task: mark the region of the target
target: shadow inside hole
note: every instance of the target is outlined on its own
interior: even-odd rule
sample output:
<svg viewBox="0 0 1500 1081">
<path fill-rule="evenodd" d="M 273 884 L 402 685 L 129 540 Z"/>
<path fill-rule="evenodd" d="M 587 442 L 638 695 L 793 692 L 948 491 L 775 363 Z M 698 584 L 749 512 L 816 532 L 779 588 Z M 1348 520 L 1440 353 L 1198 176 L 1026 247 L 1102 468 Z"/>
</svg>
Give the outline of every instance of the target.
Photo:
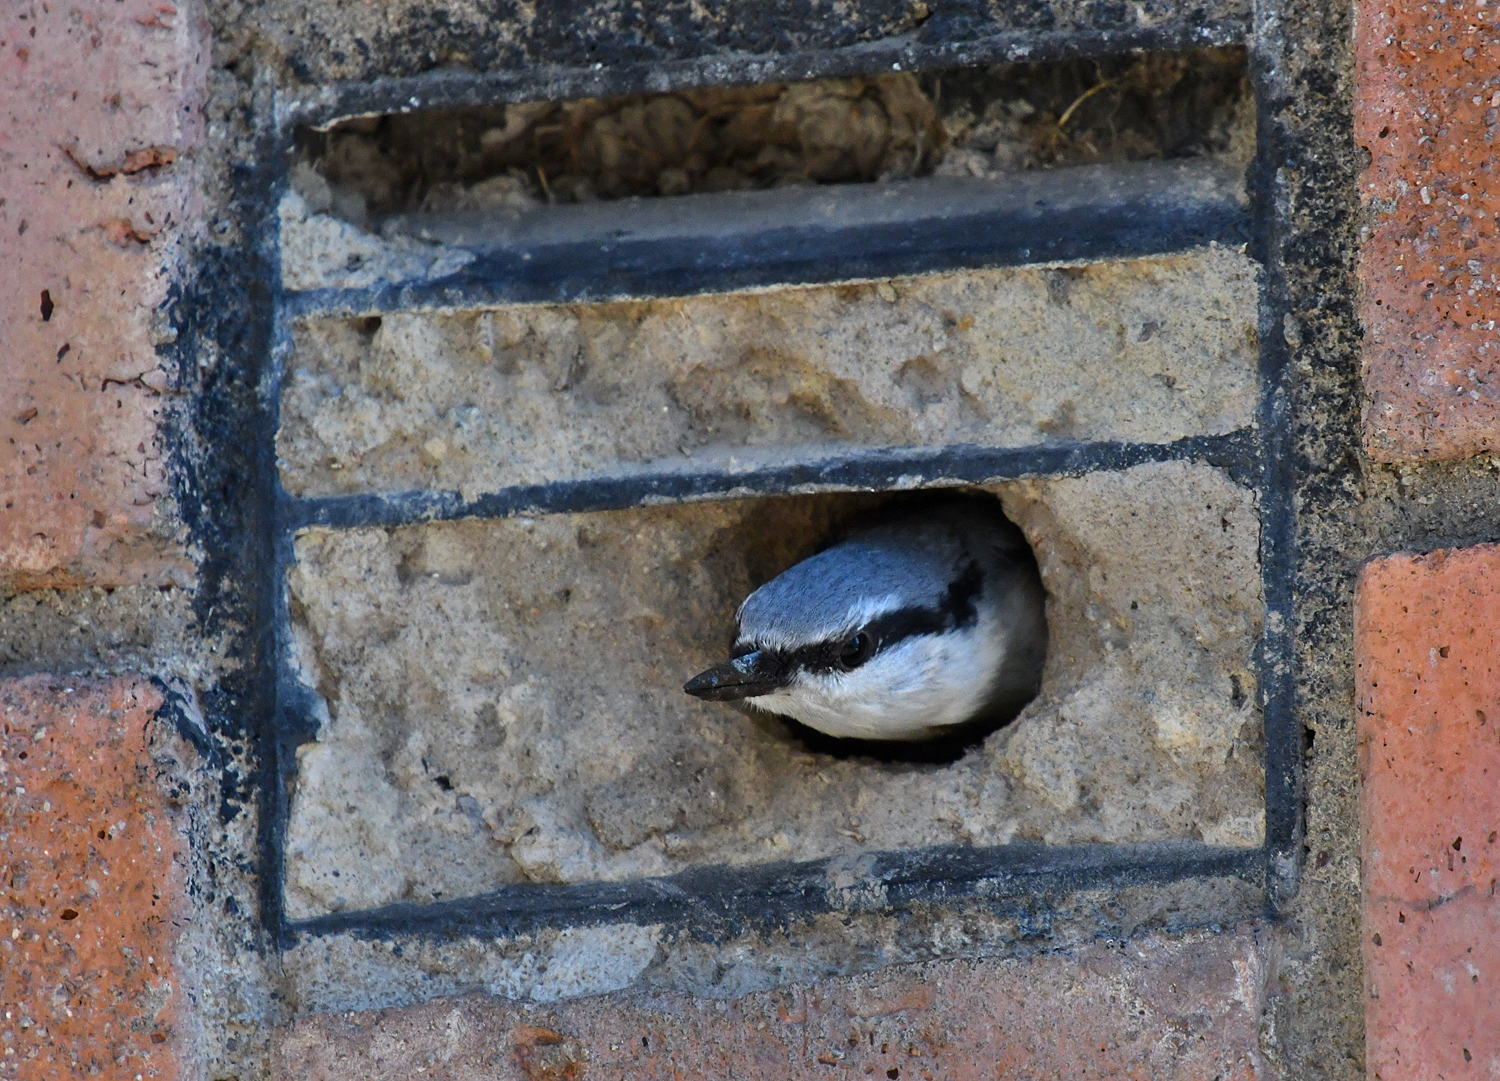
<svg viewBox="0 0 1500 1081">
<path fill-rule="evenodd" d="M 394 214 L 475 210 L 517 212 L 545 205 L 810 184 L 864 183 L 929 175 L 1002 175 L 1025 169 L 1224 153 L 1249 134 L 1245 49 L 1221 48 L 977 66 L 925 73 L 893 72 L 803 82 L 689 89 L 653 94 L 470 106 L 345 119 L 328 130 L 298 129 L 294 181 L 313 207 L 357 223 Z"/>
<path fill-rule="evenodd" d="M 919 513 L 923 510 L 965 499 L 1000 507 L 1000 499 L 986 491 L 964 488 L 943 488 L 875 495 L 864 494 L 760 500 L 732 532 L 713 546 L 720 557 L 738 558 L 753 591 L 801 561 L 836 544 L 855 530 L 893 517 Z M 785 736 L 810 752 L 839 760 L 866 759 L 885 764 L 947 765 L 957 761 L 992 734 L 1013 722 L 1029 702 L 1030 697 L 993 706 L 981 715 L 924 740 L 868 740 L 831 736 L 785 716 L 754 710 L 749 700 L 739 705 L 747 713 L 776 720 Z M 727 627 L 726 653 L 733 644 L 735 627 Z M 776 732 L 768 724 L 761 731 Z"/>
<path fill-rule="evenodd" d="M 1004 711 L 951 727 L 938 737 L 922 741 L 870 740 L 833 737 L 806 726 L 790 718 L 776 716 L 791 738 L 813 753 L 826 755 L 837 760 L 868 759 L 884 764 L 950 765 L 981 744 L 990 735 L 1011 723 L 1025 707 L 1025 702 Z"/>
</svg>

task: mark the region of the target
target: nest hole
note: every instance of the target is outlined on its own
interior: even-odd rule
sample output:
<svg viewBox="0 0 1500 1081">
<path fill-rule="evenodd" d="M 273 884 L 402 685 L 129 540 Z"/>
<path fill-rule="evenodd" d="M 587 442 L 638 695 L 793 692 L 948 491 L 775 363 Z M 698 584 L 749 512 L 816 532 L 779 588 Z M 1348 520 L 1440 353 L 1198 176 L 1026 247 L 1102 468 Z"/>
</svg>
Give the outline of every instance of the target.
<svg viewBox="0 0 1500 1081">
<path fill-rule="evenodd" d="M 725 538 L 727 548 L 740 551 L 753 590 L 808 557 L 838 542 L 850 529 L 862 523 L 910 513 L 958 499 L 986 501 L 1003 510 L 999 498 L 985 490 L 954 487 L 890 493 L 777 498 L 760 500 L 742 520 L 735 539 Z M 881 764 L 950 765 L 1017 718 L 1031 699 L 947 729 L 935 737 L 922 740 L 872 740 L 831 736 L 789 717 L 744 707 L 751 715 L 774 718 L 779 735 L 809 752 L 839 760 L 867 760 Z M 726 648 L 733 643 L 733 623 L 726 630 Z"/>
</svg>

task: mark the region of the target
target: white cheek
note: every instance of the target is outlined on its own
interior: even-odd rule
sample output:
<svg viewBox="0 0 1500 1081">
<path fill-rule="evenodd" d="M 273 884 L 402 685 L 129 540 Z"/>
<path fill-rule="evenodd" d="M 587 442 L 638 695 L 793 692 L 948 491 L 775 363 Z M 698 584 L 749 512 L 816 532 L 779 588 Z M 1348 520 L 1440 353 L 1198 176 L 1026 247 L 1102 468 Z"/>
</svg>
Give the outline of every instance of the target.
<svg viewBox="0 0 1500 1081">
<path fill-rule="evenodd" d="M 801 673 L 788 688 L 750 701 L 755 707 L 788 716 L 824 733 L 845 738 L 906 739 L 923 737 L 929 729 L 962 723 L 980 707 L 1003 650 L 1003 639 L 983 623 L 969 632 L 920 637 L 883 652 L 854 672 Z"/>
</svg>

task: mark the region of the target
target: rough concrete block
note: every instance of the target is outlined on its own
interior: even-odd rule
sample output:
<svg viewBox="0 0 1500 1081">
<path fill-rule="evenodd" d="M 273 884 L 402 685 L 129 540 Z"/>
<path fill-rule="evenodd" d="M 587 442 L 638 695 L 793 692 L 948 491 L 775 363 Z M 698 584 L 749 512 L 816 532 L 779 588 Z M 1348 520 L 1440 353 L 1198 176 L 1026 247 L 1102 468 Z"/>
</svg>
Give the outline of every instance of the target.
<svg viewBox="0 0 1500 1081">
<path fill-rule="evenodd" d="M 1401 555 L 1373 562 L 1364 571 L 1355 605 L 1361 797 L 1367 1045 L 1370 1076 L 1387 1080 L 1500 1072 L 1500 1001 L 1491 982 L 1500 964 L 1500 906 L 1495 897 L 1500 831 L 1500 571 L 1500 548 L 1485 546 L 1424 556 Z"/>
<path fill-rule="evenodd" d="M 0 575 L 21 588 L 89 582 L 104 585 L 182 580 L 191 572 L 160 510 L 166 484 L 157 436 L 171 379 L 155 350 L 169 333 L 157 311 L 168 296 L 195 211 L 192 156 L 202 137 L 201 107 L 208 59 L 207 28 L 196 2 L 177 7 L 157 0 L 126 0 L 106 5 L 12 7 L 0 29 L 0 229 L 5 257 L 0 263 L 0 340 L 7 377 L 0 398 L 0 491 Z"/>
<path fill-rule="evenodd" d="M 389 315 L 377 320 L 303 322 L 295 328 L 295 350 L 283 392 L 278 454 L 287 491 L 307 496 L 429 488 L 476 494 L 509 486 L 640 470 L 787 462 L 854 448 L 951 444 L 1023 446 L 1055 438 L 1159 442 L 1250 427 L 1256 402 L 1256 268 L 1244 253 L 1214 247 L 1180 255 L 1073 267 L 936 275 L 894 282 L 600 305 L 515 307 L 453 316 Z"/>
<path fill-rule="evenodd" d="M 1268 973 L 1267 958 L 1252 929 L 1233 934 L 1156 937 L 1006 961 L 926 963 L 758 993 L 733 1001 L 712 1001 L 671 994 L 622 994 L 541 1007 L 475 996 L 377 1012 L 310 1015 L 281 1031 L 276 1038 L 273 1078 L 302 1081 L 428 1077 L 448 1081 L 466 1079 L 700 1078 L 704 1077 L 958 1079 L 1014 1076 L 1041 1079 L 1087 1077 L 1244 1080 L 1271 1076 L 1257 1046 Z"/>
<path fill-rule="evenodd" d="M 301 748 L 287 837 L 287 911 L 294 919 L 406 900 L 454 899 L 516 881 L 582 882 L 669 874 L 695 865 L 821 858 L 844 852 L 962 843 L 1200 840 L 1232 847 L 1258 846 L 1263 834 L 1262 727 L 1250 661 L 1263 616 L 1254 494 L 1207 466 L 1167 462 L 1126 471 L 999 486 L 1004 505 L 1033 541 L 1049 591 L 1052 644 L 1043 692 L 1017 721 L 950 766 L 919 765 L 809 752 L 777 722 L 683 695 L 681 682 L 729 649 L 735 605 L 756 585 L 813 551 L 841 519 L 873 497 L 827 496 L 734 501 L 589 514 L 302 534 L 290 579 L 301 668 L 328 710 L 317 741 Z"/>
<path fill-rule="evenodd" d="M 0 1076 L 21 1081 L 84 1076 L 108 1078 L 176 1078 L 185 1046 L 184 1027 L 190 1024 L 170 949 L 178 928 L 173 916 L 184 886 L 163 792 L 154 784 L 148 752 L 151 719 L 161 699 L 149 685 L 127 680 L 105 683 L 64 683 L 50 676 L 0 682 L 0 888 Z"/>
<path fill-rule="evenodd" d="M 1500 448 L 1500 174 L 1500 68 L 1500 8 L 1482 3 L 1433 7 L 1415 0 L 1370 0 L 1357 6 L 1355 135 L 1372 160 L 1359 185 L 1369 224 L 1359 260 L 1366 338 L 1363 353 L 1365 446 L 1376 460 L 1451 459 Z"/>
</svg>

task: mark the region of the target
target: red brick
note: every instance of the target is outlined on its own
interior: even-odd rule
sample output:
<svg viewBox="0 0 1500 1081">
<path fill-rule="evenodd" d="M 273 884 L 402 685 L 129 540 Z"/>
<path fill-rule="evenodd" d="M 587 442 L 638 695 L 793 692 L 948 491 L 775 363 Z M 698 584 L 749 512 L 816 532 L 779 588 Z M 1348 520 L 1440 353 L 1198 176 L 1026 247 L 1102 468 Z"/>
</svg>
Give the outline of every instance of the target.
<svg viewBox="0 0 1500 1081">
<path fill-rule="evenodd" d="M 1360 582 L 1356 616 L 1356 663 L 1359 682 L 1359 735 L 1363 785 L 1362 824 L 1364 890 L 1371 897 L 1432 905 L 1470 889 L 1489 894 L 1496 877 L 1497 844 L 1488 835 L 1500 828 L 1500 548 L 1488 546 L 1425 556 L 1399 555 L 1370 564 Z"/>
<path fill-rule="evenodd" d="M 177 849 L 161 795 L 151 780 L 146 744 L 150 721 L 161 700 L 150 686 L 126 680 L 109 683 L 64 683 L 40 677 L 0 683 L 0 1007 L 0 1077 L 22 1081 L 83 1076 L 124 1080 L 177 1077 L 179 992 L 170 952 L 173 927 L 168 909 L 183 887 L 173 859 Z"/>
<path fill-rule="evenodd" d="M 1269 1077 L 1256 1045 L 1267 972 L 1253 932 L 1156 939 L 1007 961 L 927 963 L 719 1001 L 668 994 L 620 994 L 543 1006 L 472 996 L 381 1012 L 313 1015 L 300 1020 L 275 1038 L 273 1077 L 287 1081 L 376 1081 L 419 1076 L 447 1081 L 494 1079 L 672 1078 L 881 1079 L 1056 1078 L 1245 1079 Z"/>
<path fill-rule="evenodd" d="M 202 136 L 201 104 L 206 84 L 207 30 L 196 4 L 122 0 L 105 4 L 11 5 L 0 25 L 0 367 L 7 374 L 0 388 L 0 574 L 14 586 L 181 580 L 188 570 L 182 554 L 151 525 L 165 482 L 157 435 L 167 383 L 159 367 L 152 316 L 166 298 L 183 254 L 186 226 L 195 216 L 192 155 Z"/>
<path fill-rule="evenodd" d="M 1495 897 L 1500 832 L 1500 548 L 1487 546 L 1423 556 L 1400 555 L 1367 566 L 1356 597 L 1357 701 L 1361 788 L 1367 1060 L 1371 1076 L 1393 1081 L 1406 1078 L 1500 1074 L 1500 961 L 1500 904 Z"/>
<path fill-rule="evenodd" d="M 1495 987 L 1500 968 L 1500 910 L 1490 898 L 1466 892 L 1439 908 L 1427 910 L 1393 901 L 1366 901 L 1364 922 L 1367 992 L 1367 1077 L 1381 1081 L 1500 1076 L 1500 1014 Z"/>
<path fill-rule="evenodd" d="M 1359 259 L 1366 335 L 1363 358 L 1365 443 L 1370 454 L 1380 461 L 1457 458 L 1500 448 L 1500 232 L 1500 61 L 1500 5 L 1466 0 L 1448 4 L 1406 0 L 1366 0 L 1357 6 L 1355 136 L 1373 159 L 1359 186 L 1370 224 Z"/>
</svg>

